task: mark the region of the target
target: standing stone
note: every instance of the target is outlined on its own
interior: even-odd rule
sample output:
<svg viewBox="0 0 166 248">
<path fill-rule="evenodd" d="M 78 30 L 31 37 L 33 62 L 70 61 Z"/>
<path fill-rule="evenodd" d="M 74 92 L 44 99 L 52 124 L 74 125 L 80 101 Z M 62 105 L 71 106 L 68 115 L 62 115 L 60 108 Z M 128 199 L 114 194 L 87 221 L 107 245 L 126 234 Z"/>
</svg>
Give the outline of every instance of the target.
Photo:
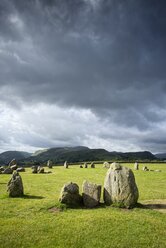
<svg viewBox="0 0 166 248">
<path fill-rule="evenodd" d="M 18 172 L 14 172 L 12 176 L 12 177 L 8 183 L 7 187 L 8 186 L 7 192 L 8 191 L 9 192 L 9 196 L 12 197 L 18 197 L 23 196 L 24 192 L 23 191 L 23 186 L 22 179 Z"/>
<path fill-rule="evenodd" d="M 104 183 L 104 196 L 103 194 L 105 204 L 108 205 L 114 204 L 115 205 L 128 208 L 132 207 L 137 203 L 138 197 L 139 195 L 137 186 L 135 182 L 135 178 L 133 173 L 131 169 L 125 167 L 120 165 L 119 163 L 112 163 L 110 168 L 107 172 Z"/>
<path fill-rule="evenodd" d="M 48 168 L 52 168 L 53 166 L 53 164 L 51 160 L 48 160 L 47 165 Z"/>
<path fill-rule="evenodd" d="M 9 168 L 10 167 L 14 165 L 17 165 L 17 163 L 16 159 L 12 159 L 9 164 Z"/>
<path fill-rule="evenodd" d="M 139 170 L 139 166 L 138 162 L 135 162 L 134 167 L 135 170 Z"/>
<path fill-rule="evenodd" d="M 19 172 L 25 172 L 25 168 L 21 167 L 19 167 L 19 169 L 18 167 L 16 171 Z"/>
<path fill-rule="evenodd" d="M 5 170 L 3 166 L 0 167 L 0 172 L 3 172 Z"/>
<path fill-rule="evenodd" d="M 81 165 L 78 167 L 83 168 L 83 166 Z"/>
<path fill-rule="evenodd" d="M 84 168 L 88 168 L 88 164 L 86 163 L 84 163 Z"/>
<path fill-rule="evenodd" d="M 60 202 L 66 204 L 70 206 L 77 206 L 81 204 L 82 200 L 82 198 L 79 193 L 79 186 L 75 183 L 70 182 L 70 183 L 64 185 L 61 191 L 60 197 L 59 200 Z"/>
<path fill-rule="evenodd" d="M 38 167 L 36 166 L 32 166 L 32 172 L 33 174 L 37 174 L 38 170 Z"/>
<path fill-rule="evenodd" d="M 12 174 L 13 172 L 13 170 L 9 167 L 7 167 L 7 169 L 6 167 L 2 173 L 5 174 Z"/>
<path fill-rule="evenodd" d="M 87 181 L 84 181 L 83 184 L 82 188 L 83 190 L 82 197 L 83 195 L 83 202 L 84 206 L 88 208 L 92 208 L 98 206 L 100 202 L 101 192 L 101 185 L 94 184 Z"/>
<path fill-rule="evenodd" d="M 64 164 L 64 168 L 68 169 L 66 168 L 68 168 L 68 164 L 66 160 L 65 162 Z"/>
<path fill-rule="evenodd" d="M 44 168 L 40 166 L 38 166 L 37 171 L 39 174 L 42 173 L 44 173 Z"/>
<path fill-rule="evenodd" d="M 103 168 L 110 168 L 110 164 L 108 162 L 104 162 L 103 164 Z"/>
<path fill-rule="evenodd" d="M 16 164 L 9 167 L 13 170 L 13 171 L 17 169 L 17 165 Z"/>
<path fill-rule="evenodd" d="M 148 166 L 144 166 L 142 170 L 144 171 L 148 171 L 150 170 L 146 167 Z"/>
<path fill-rule="evenodd" d="M 95 165 L 93 161 L 90 166 L 91 168 L 95 168 Z"/>
</svg>

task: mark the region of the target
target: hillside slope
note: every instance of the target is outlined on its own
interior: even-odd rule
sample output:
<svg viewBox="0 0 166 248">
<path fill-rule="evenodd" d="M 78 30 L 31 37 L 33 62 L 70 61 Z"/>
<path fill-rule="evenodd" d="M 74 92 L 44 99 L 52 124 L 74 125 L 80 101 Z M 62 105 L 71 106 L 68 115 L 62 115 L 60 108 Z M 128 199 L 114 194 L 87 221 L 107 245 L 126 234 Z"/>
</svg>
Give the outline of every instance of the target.
<svg viewBox="0 0 166 248">
<path fill-rule="evenodd" d="M 146 161 L 147 160 L 152 161 L 150 160 L 155 160 L 156 158 L 153 154 L 147 151 L 141 152 L 128 153 L 114 152 L 110 152 L 104 149 L 91 149 L 87 147 L 84 147 L 81 146 L 77 147 L 63 147 L 46 149 L 42 151 L 34 153 L 32 156 L 24 160 L 25 163 L 30 162 L 37 162 L 44 163 L 48 160 L 50 159 L 51 160 L 55 163 L 64 163 L 64 161 L 68 161 L 70 163 L 76 162 L 93 161 L 105 161 L 103 160 L 110 161 L 114 160 L 118 161 L 122 160 L 123 161 L 127 161 L 142 160 Z"/>
<path fill-rule="evenodd" d="M 18 160 L 22 160 L 31 156 L 31 153 L 26 152 L 22 151 L 7 151 L 0 154 L 0 165 L 6 164 L 4 165 L 7 165 L 14 157 L 18 162 Z"/>
</svg>

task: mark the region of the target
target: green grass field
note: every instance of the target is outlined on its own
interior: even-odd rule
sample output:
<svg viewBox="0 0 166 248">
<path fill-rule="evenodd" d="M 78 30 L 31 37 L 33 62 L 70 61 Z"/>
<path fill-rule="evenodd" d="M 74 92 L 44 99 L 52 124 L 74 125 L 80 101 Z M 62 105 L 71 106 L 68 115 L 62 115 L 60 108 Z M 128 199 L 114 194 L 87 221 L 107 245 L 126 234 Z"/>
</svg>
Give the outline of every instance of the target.
<svg viewBox="0 0 166 248">
<path fill-rule="evenodd" d="M 138 207 L 134 209 L 130 210 L 106 207 L 102 203 L 100 208 L 92 209 L 65 209 L 59 212 L 56 207 L 54 212 L 49 209 L 59 205 L 58 199 L 62 186 L 66 183 L 71 181 L 77 183 L 80 187 L 80 193 L 82 190 L 82 183 L 84 179 L 103 185 L 104 179 L 107 169 L 102 168 L 102 165 L 97 165 L 95 169 L 80 169 L 79 166 L 70 166 L 68 170 L 58 166 L 52 169 L 53 174 L 32 174 L 30 169 L 26 169 L 26 172 L 20 174 L 23 180 L 25 197 L 21 198 L 9 198 L 6 192 L 7 183 L 12 175 L 0 175 L 0 248 L 25 247 L 31 247 L 40 248 L 44 247 L 69 248 L 111 248 L 137 248 L 141 247 L 152 248 L 166 248 L 166 214 L 155 210 Z M 140 196 L 139 203 L 143 203 L 145 200 L 158 199 L 166 199 L 166 164 L 147 164 L 148 168 L 153 169 L 159 169 L 163 172 L 145 172 L 141 170 L 134 172 Z M 133 168 L 133 164 L 124 164 L 128 167 Z"/>
</svg>

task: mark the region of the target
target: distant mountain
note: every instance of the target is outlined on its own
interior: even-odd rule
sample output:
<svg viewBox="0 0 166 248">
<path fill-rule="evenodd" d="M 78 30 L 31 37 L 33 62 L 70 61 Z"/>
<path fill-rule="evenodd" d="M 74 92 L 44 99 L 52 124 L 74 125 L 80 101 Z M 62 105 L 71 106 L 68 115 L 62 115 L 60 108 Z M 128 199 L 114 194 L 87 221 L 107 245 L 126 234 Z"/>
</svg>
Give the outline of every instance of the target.
<svg viewBox="0 0 166 248">
<path fill-rule="evenodd" d="M 22 151 L 7 151 L 0 154 L 0 165 L 7 165 L 14 157 L 17 161 L 22 160 L 31 156 L 31 153 L 26 152 Z"/>
<path fill-rule="evenodd" d="M 154 155 L 159 159 L 166 160 L 166 153 L 159 153 L 157 154 Z"/>
<path fill-rule="evenodd" d="M 47 151 L 49 149 L 41 149 L 43 150 L 38 150 L 31 154 L 33 155 L 30 156 L 36 156 Z"/>
<path fill-rule="evenodd" d="M 157 157 L 150 152 L 148 151 L 144 151 L 142 152 L 131 152 L 123 153 L 123 157 L 127 160 L 155 160 L 156 158 Z"/>
<path fill-rule="evenodd" d="M 23 161 L 25 164 L 30 163 L 46 163 L 49 159 L 53 161 L 55 163 L 64 163 L 64 161 L 68 161 L 70 163 L 78 162 L 91 161 L 131 161 L 140 160 L 147 161 L 156 160 L 156 157 L 151 153 L 147 151 L 141 152 L 131 152 L 127 153 L 115 152 L 108 152 L 107 150 L 103 149 L 91 149 L 87 147 L 81 146 L 77 146 L 79 147 L 63 147 L 46 149 L 35 152 L 32 156 L 27 158 Z"/>
<path fill-rule="evenodd" d="M 110 152 L 104 149 L 91 149 L 87 147 L 83 146 L 78 146 L 76 147 L 64 147 L 50 148 L 36 151 L 35 153 L 31 154 L 26 152 L 14 151 L 10 151 L 4 152 L 0 154 L 0 165 L 4 164 L 8 164 L 14 157 L 18 162 L 19 163 L 23 165 L 24 164 L 45 163 L 49 160 L 51 160 L 55 163 L 64 163 L 64 161 L 68 161 L 69 163 L 89 161 L 133 161 L 137 160 L 142 161 L 151 161 L 156 160 L 156 157 L 151 153 L 147 151 L 141 152 L 129 152 L 125 153 L 119 152 L 113 151 L 115 152 Z"/>
</svg>

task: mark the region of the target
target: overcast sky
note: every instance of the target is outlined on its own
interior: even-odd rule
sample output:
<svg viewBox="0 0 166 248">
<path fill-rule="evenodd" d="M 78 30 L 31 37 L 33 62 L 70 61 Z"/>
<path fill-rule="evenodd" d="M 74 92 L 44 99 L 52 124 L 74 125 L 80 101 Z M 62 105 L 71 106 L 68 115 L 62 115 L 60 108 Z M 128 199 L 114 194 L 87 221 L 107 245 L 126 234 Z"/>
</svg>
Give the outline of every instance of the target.
<svg viewBox="0 0 166 248">
<path fill-rule="evenodd" d="M 62 146 L 72 146 L 83 145 L 93 148 L 104 148 L 110 151 L 133 151 L 148 150 L 152 152 L 166 152 L 166 0 L 160 0 L 46 0 L 0 0 L 0 152 L 8 150 L 20 150 L 33 151 L 43 148 Z"/>
</svg>

